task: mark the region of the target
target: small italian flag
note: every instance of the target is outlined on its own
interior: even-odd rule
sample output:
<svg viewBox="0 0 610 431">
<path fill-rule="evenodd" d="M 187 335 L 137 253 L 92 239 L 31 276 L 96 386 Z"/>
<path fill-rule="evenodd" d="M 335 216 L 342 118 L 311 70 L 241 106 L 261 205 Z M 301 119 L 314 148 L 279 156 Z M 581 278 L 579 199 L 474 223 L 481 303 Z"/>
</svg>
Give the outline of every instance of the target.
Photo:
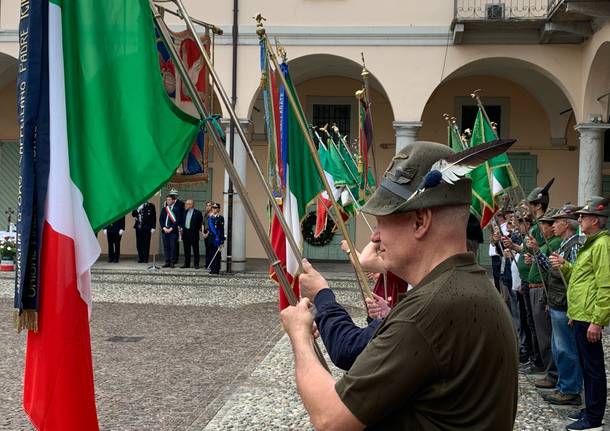
<svg viewBox="0 0 610 431">
<path fill-rule="evenodd" d="M 148 199 L 170 178 L 189 149 L 198 130 L 196 121 L 179 111 L 166 96 L 160 76 L 151 11 L 148 0 L 54 0 L 38 3 L 39 7 L 48 7 L 48 60 L 48 77 L 50 163 L 40 266 L 40 294 L 38 331 L 28 333 L 24 387 L 24 407 L 33 425 L 39 430 L 98 430 L 95 400 L 89 329 L 91 302 L 90 269 L 101 253 L 95 234 L 101 228 Z"/>
</svg>

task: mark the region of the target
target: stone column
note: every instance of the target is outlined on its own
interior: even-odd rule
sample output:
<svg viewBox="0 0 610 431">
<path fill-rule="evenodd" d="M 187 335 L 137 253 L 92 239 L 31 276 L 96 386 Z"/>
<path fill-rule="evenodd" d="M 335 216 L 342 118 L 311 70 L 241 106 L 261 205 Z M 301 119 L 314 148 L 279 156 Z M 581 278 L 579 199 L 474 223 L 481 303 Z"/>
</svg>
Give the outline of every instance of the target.
<svg viewBox="0 0 610 431">
<path fill-rule="evenodd" d="M 579 157 L 578 188 L 578 205 L 583 205 L 588 197 L 601 194 L 602 190 L 602 174 L 603 152 L 603 138 L 605 130 L 610 128 L 610 124 L 600 123 L 579 123 L 574 127 L 580 134 Z"/>
<path fill-rule="evenodd" d="M 245 270 L 246 257 L 245 253 L 246 247 L 246 213 L 240 197 L 234 187 L 233 201 L 231 271 L 238 272 Z M 246 184 L 246 164 L 247 154 L 237 131 L 235 129 L 234 140 L 234 155 L 233 157 L 234 165 L 242 181 Z M 223 193 L 224 197 L 223 213 L 225 214 L 225 235 L 228 235 L 228 197 L 229 175 L 225 170 Z M 223 119 L 223 123 L 226 135 L 226 149 L 230 154 L 230 121 Z M 250 120 L 240 119 L 240 124 L 247 133 L 251 124 Z M 227 247 L 226 242 L 222 252 L 223 262 L 223 266 L 226 270 Z"/>
<path fill-rule="evenodd" d="M 417 139 L 417 134 L 423 123 L 419 121 L 395 121 L 392 123 L 395 130 L 396 142 L 396 153 L 409 145 L 413 144 Z"/>
</svg>

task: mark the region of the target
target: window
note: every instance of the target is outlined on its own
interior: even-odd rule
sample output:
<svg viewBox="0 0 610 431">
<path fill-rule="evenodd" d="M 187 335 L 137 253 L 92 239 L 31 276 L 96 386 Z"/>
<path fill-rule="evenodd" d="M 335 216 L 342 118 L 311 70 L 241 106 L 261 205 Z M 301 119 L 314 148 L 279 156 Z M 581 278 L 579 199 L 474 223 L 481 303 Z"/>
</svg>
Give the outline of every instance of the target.
<svg viewBox="0 0 610 431">
<path fill-rule="evenodd" d="M 485 109 L 491 121 L 497 124 L 497 133 L 500 138 L 507 138 L 510 133 L 510 126 L 509 122 L 510 114 L 510 98 L 506 97 L 484 97 L 482 101 Z M 472 130 L 478 109 L 476 101 L 467 96 L 457 96 L 455 99 L 454 115 L 456 116 L 457 124 L 462 132 L 466 129 Z"/>
<path fill-rule="evenodd" d="M 476 117 L 478 110 L 478 106 L 474 105 L 462 105 L 461 126 L 461 130 L 470 129 L 472 130 Z M 496 123 L 497 131 L 497 135 L 501 137 L 501 129 L 502 107 L 499 105 L 484 105 L 485 110 L 489 117 L 492 122 Z"/>
<path fill-rule="evenodd" d="M 324 104 L 314 103 L 312 106 L 312 124 L 317 127 L 322 127 L 326 124 L 330 125 L 328 131 L 332 131 L 331 126 L 336 124 L 341 134 L 348 136 L 348 142 L 350 142 L 351 133 L 351 110 L 352 106 L 349 104 Z"/>
<path fill-rule="evenodd" d="M 358 111 L 357 102 L 355 97 L 338 96 L 307 96 L 306 101 L 306 116 L 308 120 L 313 126 L 322 127 L 327 123 L 329 126 L 328 130 L 332 135 L 332 125 L 336 124 L 342 136 L 346 135 L 346 142 L 351 143 L 357 138 L 358 128 L 358 124 L 357 115 Z"/>
</svg>

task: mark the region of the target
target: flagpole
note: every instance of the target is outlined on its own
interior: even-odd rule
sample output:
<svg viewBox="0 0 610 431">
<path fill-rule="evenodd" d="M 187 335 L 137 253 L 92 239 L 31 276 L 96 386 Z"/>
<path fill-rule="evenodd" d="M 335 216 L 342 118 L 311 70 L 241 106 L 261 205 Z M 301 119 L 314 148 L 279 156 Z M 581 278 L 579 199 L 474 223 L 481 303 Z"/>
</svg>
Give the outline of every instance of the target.
<svg viewBox="0 0 610 431">
<path fill-rule="evenodd" d="M 517 188 L 524 201 L 527 202 L 527 196 L 510 162 L 508 166 L 510 174 L 517 185 Z M 484 115 L 489 124 L 492 125 L 492 124 L 484 108 L 479 95 L 480 89 L 476 89 L 471 93 L 471 97 L 476 100 L 477 105 Z M 549 243 L 540 226 L 540 223 L 537 216 L 534 211 L 530 211 L 536 226 L 540 232 L 543 239 L 544 245 L 546 245 L 548 251 L 551 253 L 551 249 Z M 545 293 L 549 294 L 544 280 L 543 273 L 537 258 L 536 254 L 535 252 L 533 257 L 537 267 Z M 558 271 L 561 278 L 567 288 L 568 284 L 562 272 Z"/>
<path fill-rule="evenodd" d="M 212 64 L 209 56 L 198 37 L 193 24 L 181 0 L 168 0 L 175 4 L 178 8 L 179 12 L 189 31 L 192 35 L 212 78 L 214 88 L 225 106 L 249 158 L 255 169 L 256 174 L 260 178 L 263 185 L 263 189 L 284 232 L 289 245 L 298 263 L 298 271 L 302 273 L 302 263 L 303 255 L 287 223 L 285 218 L 265 180 L 265 177 L 253 151 L 249 144 L 245 133 L 234 110 L 227 94 Z M 158 0 L 150 0 L 153 4 Z"/>
<path fill-rule="evenodd" d="M 280 79 L 287 90 L 286 94 L 297 119 L 306 141 L 321 181 L 328 194 L 336 214 L 340 211 L 339 206 L 334 196 L 326 178 L 313 141 L 306 124 L 300 113 L 299 106 L 293 94 L 283 73 L 279 73 Z M 372 298 L 372 293 L 368 284 L 368 280 L 358 259 L 354 259 L 353 264 L 359 284 L 360 289 L 363 299 L 368 298 Z M 277 70 L 281 71 L 279 63 L 266 35 L 266 31 L 262 23 L 262 16 L 259 14 L 257 22 L 257 33 L 264 42 L 268 49 L 269 56 Z M 339 227 L 347 243 L 350 250 L 355 250 L 354 244 L 350 237 L 346 225 L 340 216 L 337 220 Z"/>
<path fill-rule="evenodd" d="M 262 246 L 278 278 L 283 291 L 291 305 L 296 305 L 298 301 L 282 265 L 275 252 L 267 234 L 242 181 L 223 144 L 224 140 L 216 120 L 210 116 L 200 96 L 190 78 L 187 71 L 172 42 L 168 29 L 159 12 L 154 6 L 154 0 L 150 4 L 156 26 L 164 41 L 196 109 L 210 134 L 215 148 L 221 159 L 229 176 L 241 198 L 242 202 Z M 321 350 L 315 339 L 312 344 L 319 360 L 328 372 L 329 369 Z M 187 16 L 186 11 L 182 11 L 183 16 Z M 217 76 L 213 79 L 218 82 Z M 211 120 L 214 124 L 210 124 Z"/>
</svg>

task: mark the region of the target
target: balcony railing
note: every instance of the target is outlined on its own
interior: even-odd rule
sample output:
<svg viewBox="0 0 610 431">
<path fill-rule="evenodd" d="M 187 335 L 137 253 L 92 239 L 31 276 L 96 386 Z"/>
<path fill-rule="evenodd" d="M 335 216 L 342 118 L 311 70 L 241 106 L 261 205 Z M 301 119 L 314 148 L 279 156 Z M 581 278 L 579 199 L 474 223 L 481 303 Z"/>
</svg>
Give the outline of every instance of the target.
<svg viewBox="0 0 610 431">
<path fill-rule="evenodd" d="M 492 21 L 515 20 L 542 20 L 547 18 L 550 3 L 556 2 L 556 0 L 507 0 L 503 1 L 499 0 L 455 0 L 455 18 L 459 21 Z"/>
</svg>

